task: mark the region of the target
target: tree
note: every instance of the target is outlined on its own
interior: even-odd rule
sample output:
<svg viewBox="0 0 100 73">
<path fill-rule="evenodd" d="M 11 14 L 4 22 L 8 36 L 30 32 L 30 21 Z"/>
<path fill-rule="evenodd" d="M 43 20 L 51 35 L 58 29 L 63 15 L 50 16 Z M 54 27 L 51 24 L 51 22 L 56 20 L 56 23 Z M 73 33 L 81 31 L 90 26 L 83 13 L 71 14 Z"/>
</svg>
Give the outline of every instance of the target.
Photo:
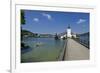
<svg viewBox="0 0 100 73">
<path fill-rule="evenodd" d="M 25 15 L 24 10 L 21 10 L 20 13 L 20 22 L 21 24 L 22 25 L 26 24 L 25 23 Z M 21 40 L 23 40 L 23 36 L 24 36 L 22 33 L 22 26 L 21 26 Z"/>
<path fill-rule="evenodd" d="M 25 15 L 24 10 L 21 10 L 21 19 L 20 17 L 21 21 L 21 24 L 25 24 Z"/>
</svg>

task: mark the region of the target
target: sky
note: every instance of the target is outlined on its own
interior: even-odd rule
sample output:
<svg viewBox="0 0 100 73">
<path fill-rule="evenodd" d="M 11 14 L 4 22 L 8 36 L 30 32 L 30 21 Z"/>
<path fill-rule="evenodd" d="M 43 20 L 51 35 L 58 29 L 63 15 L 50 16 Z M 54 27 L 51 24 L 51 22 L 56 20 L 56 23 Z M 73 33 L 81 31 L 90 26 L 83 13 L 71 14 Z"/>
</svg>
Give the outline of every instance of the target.
<svg viewBox="0 0 100 73">
<path fill-rule="evenodd" d="M 53 34 L 58 33 L 58 34 L 66 31 L 66 30 L 69 24 L 71 28 L 71 29 L 73 33 L 78 33 L 76 34 L 82 33 L 89 32 L 89 13 L 71 12 L 62 12 L 58 11 L 60 12 L 56 11 L 58 12 L 54 11 L 44 11 L 28 10 L 24 10 L 25 14 L 25 25 L 22 25 L 22 29 L 28 30 L 34 33 L 47 34 Z"/>
</svg>

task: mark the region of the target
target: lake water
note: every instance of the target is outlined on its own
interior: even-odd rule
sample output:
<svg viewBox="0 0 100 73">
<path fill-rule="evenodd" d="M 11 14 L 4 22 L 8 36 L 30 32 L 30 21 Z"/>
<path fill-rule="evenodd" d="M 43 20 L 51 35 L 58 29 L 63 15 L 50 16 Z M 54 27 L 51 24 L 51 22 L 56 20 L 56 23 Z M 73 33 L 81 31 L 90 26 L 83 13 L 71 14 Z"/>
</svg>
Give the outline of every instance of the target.
<svg viewBox="0 0 100 73">
<path fill-rule="evenodd" d="M 61 56 L 61 52 L 62 53 L 64 49 L 64 45 L 65 41 L 63 40 L 56 40 L 53 38 L 35 38 L 29 37 L 31 38 L 24 38 L 24 41 L 22 41 L 31 47 L 31 49 L 25 50 L 24 49 L 21 53 L 21 61 L 22 63 L 25 62 L 23 63 L 28 62 L 35 62 L 50 61 L 58 61 L 60 56 Z"/>
</svg>

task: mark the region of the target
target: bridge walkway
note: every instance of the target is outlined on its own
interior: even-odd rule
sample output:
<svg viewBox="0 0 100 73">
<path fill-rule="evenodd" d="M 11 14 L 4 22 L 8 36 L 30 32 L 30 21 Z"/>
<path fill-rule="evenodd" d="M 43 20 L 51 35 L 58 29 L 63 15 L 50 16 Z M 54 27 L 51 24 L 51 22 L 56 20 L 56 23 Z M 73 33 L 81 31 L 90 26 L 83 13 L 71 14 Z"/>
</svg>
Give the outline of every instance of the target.
<svg viewBox="0 0 100 73">
<path fill-rule="evenodd" d="M 89 49 L 79 43 L 74 40 L 70 38 L 68 38 L 67 41 L 65 50 L 64 59 L 65 60 L 88 60 L 89 58 Z"/>
</svg>

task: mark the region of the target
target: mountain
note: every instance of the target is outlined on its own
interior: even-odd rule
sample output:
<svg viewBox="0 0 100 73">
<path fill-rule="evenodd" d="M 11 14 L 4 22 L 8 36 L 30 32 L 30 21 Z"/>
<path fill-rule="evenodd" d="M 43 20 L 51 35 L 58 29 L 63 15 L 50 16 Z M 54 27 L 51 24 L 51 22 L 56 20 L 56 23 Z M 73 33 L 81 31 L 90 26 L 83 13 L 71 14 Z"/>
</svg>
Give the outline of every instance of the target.
<svg viewBox="0 0 100 73">
<path fill-rule="evenodd" d="M 36 33 L 34 33 L 27 30 L 21 30 L 21 37 L 37 37 L 39 35 Z"/>
</svg>

